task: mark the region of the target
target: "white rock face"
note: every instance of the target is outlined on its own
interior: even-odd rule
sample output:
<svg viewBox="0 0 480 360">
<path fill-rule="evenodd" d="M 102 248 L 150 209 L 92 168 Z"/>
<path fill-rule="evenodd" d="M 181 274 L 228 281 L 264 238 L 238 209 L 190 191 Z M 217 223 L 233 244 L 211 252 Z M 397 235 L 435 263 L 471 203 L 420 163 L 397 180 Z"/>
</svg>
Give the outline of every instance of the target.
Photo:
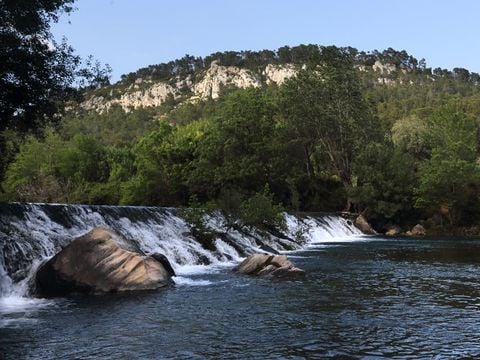
<svg viewBox="0 0 480 360">
<path fill-rule="evenodd" d="M 149 107 L 160 106 L 169 96 L 173 96 L 174 98 L 178 96 L 178 91 L 174 88 L 168 84 L 160 82 L 154 84 L 150 87 L 144 90 L 140 90 L 135 92 L 130 93 L 126 93 L 122 95 L 118 102 L 123 108 L 134 107 L 132 108 L 145 107 Z"/>
<path fill-rule="evenodd" d="M 377 80 L 378 83 L 381 84 L 385 85 L 392 86 L 396 85 L 396 81 L 395 80 L 383 77 L 379 77 Z"/>
<path fill-rule="evenodd" d="M 122 95 L 118 98 L 107 100 L 102 96 L 93 96 L 81 104 L 81 107 L 87 110 L 94 110 L 101 112 L 108 110 L 112 105 L 119 104 L 126 112 L 132 108 L 160 106 L 170 96 L 177 98 L 180 96 L 181 90 L 190 90 L 192 94 L 190 101 L 211 98 L 215 99 L 219 97 L 223 88 L 226 87 L 244 88 L 253 87 L 257 88 L 263 86 L 258 76 L 251 71 L 232 66 L 227 67 L 219 65 L 218 61 L 213 61 L 210 67 L 205 73 L 204 77 L 199 82 L 194 83 L 190 76 L 186 78 L 177 78 L 174 86 L 168 84 L 163 82 L 155 82 L 148 86 L 144 86 L 149 83 L 143 79 L 137 79 L 127 92 Z M 294 68 L 289 66 L 278 67 L 269 65 L 266 70 L 267 78 L 267 83 L 281 83 L 287 78 L 295 74 Z M 139 89 L 142 84 L 144 89 Z"/>
<path fill-rule="evenodd" d="M 95 110 L 101 113 L 102 112 L 107 110 L 112 106 L 116 104 L 120 105 L 127 112 L 132 108 L 161 106 L 169 96 L 173 96 L 175 98 L 179 96 L 179 91 L 170 85 L 162 82 L 158 82 L 145 89 L 125 93 L 118 99 L 105 100 L 102 96 L 98 97 L 94 96 L 82 103 L 80 106 L 87 110 Z"/>
<path fill-rule="evenodd" d="M 288 79 L 296 75 L 297 71 L 293 64 L 279 65 L 268 64 L 264 70 L 264 74 L 266 77 L 266 81 L 267 85 L 274 84 L 280 85 L 284 83 Z"/>
<path fill-rule="evenodd" d="M 385 64 L 379 61 L 376 61 L 372 66 L 372 70 L 380 74 L 380 75 L 377 79 L 378 84 L 384 84 L 382 85 L 392 86 L 396 85 L 396 81 L 392 79 L 388 78 L 388 75 L 397 70 L 397 67 L 393 64 Z"/>
<path fill-rule="evenodd" d="M 227 67 L 225 66 L 219 65 L 217 61 L 213 61 L 210 67 L 206 72 L 204 78 L 199 82 L 193 86 L 192 90 L 195 95 L 202 99 L 210 98 L 215 99 L 220 96 L 222 88 L 228 86 L 232 86 L 237 88 L 260 87 L 262 84 L 251 71 L 232 66 Z"/>
<path fill-rule="evenodd" d="M 393 64 L 383 64 L 383 63 L 379 61 L 375 61 L 374 66 L 373 64 L 372 68 L 374 71 L 378 71 L 383 75 L 388 75 L 395 71 L 396 71 L 396 66 Z"/>
<path fill-rule="evenodd" d="M 366 68 L 371 68 L 366 66 L 367 65 L 355 65 L 353 66 L 361 72 L 365 72 L 369 70 Z"/>
<path fill-rule="evenodd" d="M 193 85 L 193 82 L 191 78 L 191 75 L 188 75 L 187 77 L 183 79 L 179 77 L 178 76 L 176 80 L 175 87 L 178 89 L 186 88 L 190 89 Z"/>
<path fill-rule="evenodd" d="M 250 70 L 232 66 L 221 66 L 218 61 L 213 61 L 204 74 L 200 81 L 194 82 L 190 76 L 185 78 L 177 77 L 172 85 L 164 82 L 153 82 L 149 79 L 139 78 L 118 98 L 108 99 L 103 96 L 93 96 L 79 105 L 86 110 L 95 110 L 101 113 L 118 103 L 125 111 L 142 107 L 156 107 L 162 105 L 170 95 L 175 99 L 190 92 L 190 96 L 184 100 L 188 102 L 194 102 L 210 98 L 215 99 L 220 97 L 222 91 L 225 87 L 242 88 L 252 87 L 257 88 L 263 85 L 261 79 L 263 75 L 266 85 L 276 84 L 280 85 L 298 73 L 298 69 L 294 64 L 275 65 L 269 63 L 259 75 Z M 377 83 L 390 86 L 396 85 L 396 81 L 388 77 L 398 68 L 392 64 L 385 64 L 377 60 L 372 67 L 362 65 L 356 66 L 359 71 L 366 71 L 370 69 L 377 73 Z"/>
<path fill-rule="evenodd" d="M 84 109 L 89 111 L 91 110 L 95 110 L 101 112 L 102 112 L 110 107 L 111 105 L 106 108 L 106 102 L 103 96 L 93 96 L 88 99 L 80 104 L 80 106 Z"/>
<path fill-rule="evenodd" d="M 108 99 L 102 96 L 93 96 L 79 105 L 87 110 L 105 111 L 115 104 L 120 105 L 125 111 L 142 107 L 154 107 L 162 105 L 170 95 L 176 99 L 185 94 L 190 94 L 184 101 L 193 102 L 210 98 L 217 99 L 225 87 L 244 88 L 252 87 L 257 88 L 263 86 L 262 77 L 266 85 L 276 84 L 280 85 L 298 73 L 298 68 L 293 64 L 276 65 L 269 64 L 258 74 L 252 71 L 233 66 L 221 66 L 218 61 L 213 61 L 209 69 L 205 71 L 202 78 L 194 82 L 191 76 L 185 78 L 177 77 L 171 84 L 163 82 L 152 82 L 152 80 L 139 78 L 118 98 Z M 390 79 L 388 75 L 397 70 L 395 65 L 382 63 L 378 61 L 372 67 L 362 66 L 356 67 L 361 71 L 374 70 L 377 74 L 377 83 L 392 86 L 396 84 L 395 80 Z"/>
</svg>

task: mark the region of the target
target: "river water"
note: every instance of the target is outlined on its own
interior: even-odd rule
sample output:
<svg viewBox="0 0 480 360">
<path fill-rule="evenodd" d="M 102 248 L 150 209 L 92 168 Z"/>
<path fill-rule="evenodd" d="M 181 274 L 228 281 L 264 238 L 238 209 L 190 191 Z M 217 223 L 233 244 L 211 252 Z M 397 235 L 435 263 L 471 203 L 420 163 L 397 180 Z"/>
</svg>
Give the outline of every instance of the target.
<svg viewBox="0 0 480 360">
<path fill-rule="evenodd" d="M 480 358 L 480 240 L 452 239 L 385 239 L 377 237 L 351 237 L 335 241 L 319 242 L 289 253 L 289 258 L 309 274 L 304 278 L 283 281 L 242 276 L 231 272 L 231 265 L 184 266 L 180 268 L 175 288 L 153 292 L 46 300 L 9 296 L 0 299 L 0 353 L 2 359 L 163 359 L 194 359 L 215 358 L 238 359 L 313 359 L 317 358 L 362 359 L 396 358 L 401 359 Z"/>
</svg>

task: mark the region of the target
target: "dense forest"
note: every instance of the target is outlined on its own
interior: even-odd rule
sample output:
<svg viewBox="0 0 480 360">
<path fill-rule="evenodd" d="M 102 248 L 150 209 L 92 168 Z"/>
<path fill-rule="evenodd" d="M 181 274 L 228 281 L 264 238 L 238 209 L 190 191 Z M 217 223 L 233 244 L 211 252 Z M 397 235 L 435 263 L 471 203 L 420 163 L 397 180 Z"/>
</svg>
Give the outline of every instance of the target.
<svg viewBox="0 0 480 360">
<path fill-rule="evenodd" d="M 87 92 L 108 85 L 108 72 L 95 63 L 82 68 L 67 46 L 57 48 L 87 81 L 79 88 L 69 84 L 52 83 L 50 96 L 44 92 L 37 107 L 32 99 L 23 99 L 28 107 L 3 101 L 0 134 L 2 157 L 0 173 L 1 185 L 0 200 L 19 201 L 172 206 L 221 209 L 232 219 L 238 219 L 246 224 L 275 226 L 280 212 L 354 211 L 363 213 L 381 230 L 393 224 L 409 225 L 422 221 L 431 228 L 471 227 L 480 223 L 479 121 L 480 117 L 479 75 L 462 68 L 433 70 L 406 52 L 392 50 L 367 52 L 332 46 L 302 45 L 271 50 L 214 53 L 202 59 L 189 56 L 164 64 L 154 65 L 123 76 L 116 87 L 133 84 L 138 77 L 167 82 L 178 76 L 201 77 L 212 61 L 254 70 L 269 64 L 299 64 L 297 75 L 278 86 L 274 84 L 260 88 L 228 89 L 218 100 L 173 101 L 158 107 L 124 110 L 117 105 L 101 113 L 75 106 Z M 387 83 L 377 81 L 378 74 L 370 68 L 377 61 L 394 66 Z M 45 54 L 45 62 L 65 66 L 45 48 L 37 44 Z M 15 54 L 3 55 L 13 67 Z M 2 87 L 7 88 L 9 78 L 4 71 Z M 56 4 L 68 12 L 69 1 Z"/>
</svg>

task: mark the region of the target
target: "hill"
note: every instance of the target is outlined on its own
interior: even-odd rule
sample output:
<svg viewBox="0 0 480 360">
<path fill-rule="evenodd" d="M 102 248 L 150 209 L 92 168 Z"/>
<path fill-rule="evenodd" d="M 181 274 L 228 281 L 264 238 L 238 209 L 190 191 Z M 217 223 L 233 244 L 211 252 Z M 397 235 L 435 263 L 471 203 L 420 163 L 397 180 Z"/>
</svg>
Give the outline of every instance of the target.
<svg viewBox="0 0 480 360">
<path fill-rule="evenodd" d="M 455 68 L 451 71 L 439 68 L 433 69 L 427 68 L 425 59 L 418 60 L 404 50 L 398 51 L 390 48 L 383 51 L 364 52 L 350 47 L 346 48 L 326 47 L 314 45 L 302 45 L 294 47 L 282 47 L 275 51 L 265 50 L 257 52 L 250 51 L 234 52 L 218 52 L 203 58 L 197 58 L 187 55 L 183 58 L 166 63 L 146 67 L 122 76 L 122 80 L 113 85 L 87 92 L 81 106 L 85 110 L 103 111 L 118 103 L 124 110 L 160 106 L 166 103 L 178 103 L 184 101 L 194 101 L 219 98 L 223 92 L 236 88 L 261 87 L 272 85 L 281 85 L 287 79 L 295 76 L 300 69 L 313 68 L 323 63 L 332 51 L 341 51 L 352 58 L 357 69 L 364 73 L 363 79 L 371 85 L 431 85 L 435 82 L 441 82 L 444 89 L 443 83 L 448 82 L 476 86 L 480 84 L 480 75 L 462 68 Z M 457 89 L 450 89 L 451 93 Z"/>
<path fill-rule="evenodd" d="M 431 229 L 469 227 L 480 223 L 479 127 L 480 111 L 480 76 L 461 67 L 452 70 L 428 68 L 425 59 L 418 60 L 404 51 L 388 50 L 368 52 L 330 46 L 301 45 L 271 50 L 215 53 L 204 58 L 185 57 L 168 63 L 150 66 L 124 76 L 117 84 L 87 89 L 65 105 L 65 111 L 37 134 L 12 140 L 12 158 L 2 183 L 4 200 L 50 202 L 178 206 L 221 209 L 234 227 L 237 218 L 244 224 L 269 228 L 282 227 L 279 211 L 330 211 L 349 210 L 363 213 L 381 230 L 396 224 L 408 226 L 421 222 Z M 202 228 L 201 213 L 186 213 L 202 232 Z"/>
</svg>

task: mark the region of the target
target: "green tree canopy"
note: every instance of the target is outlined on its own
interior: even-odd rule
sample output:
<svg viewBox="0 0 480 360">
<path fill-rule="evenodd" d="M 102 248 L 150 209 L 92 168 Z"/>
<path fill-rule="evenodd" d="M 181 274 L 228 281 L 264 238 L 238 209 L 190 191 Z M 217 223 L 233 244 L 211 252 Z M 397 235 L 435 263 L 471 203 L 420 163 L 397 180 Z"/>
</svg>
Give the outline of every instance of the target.
<svg viewBox="0 0 480 360">
<path fill-rule="evenodd" d="M 396 149 L 390 144 L 371 143 L 366 145 L 355 159 L 353 167 L 356 183 L 350 190 L 350 194 L 358 210 L 365 212 L 369 219 L 380 221 L 393 221 L 397 222 L 407 218 L 412 213 L 413 191 L 413 186 L 417 183 L 416 166 L 414 158 L 400 149 Z"/>
<path fill-rule="evenodd" d="M 302 149 L 305 168 L 310 178 L 327 171 L 337 176 L 346 188 L 351 187 L 352 175 L 352 161 L 364 144 L 372 141 L 379 140 L 381 136 L 379 125 L 369 104 L 365 99 L 361 90 L 359 78 L 349 57 L 337 58 L 341 55 L 337 54 L 330 63 L 326 63 L 312 70 L 301 71 L 296 77 L 287 81 L 280 92 L 280 109 L 286 123 L 286 127 L 290 130 L 292 142 Z"/>
<path fill-rule="evenodd" d="M 79 57 L 74 55 L 72 49 L 65 43 L 56 43 L 50 32 L 50 25 L 52 21 L 56 21 L 61 12 L 71 12 L 73 0 L 47 0 L 35 1 L 13 0 L 0 0 L 0 61 L 0 131 L 9 125 L 19 128 L 32 126 L 34 121 L 40 119 L 45 115 L 51 115 L 55 110 L 52 99 L 58 97 L 73 82 L 76 68 L 80 61 Z"/>
<path fill-rule="evenodd" d="M 433 113 L 427 121 L 428 127 L 427 140 L 431 148 L 431 157 L 420 166 L 420 182 L 416 191 L 417 195 L 416 206 L 425 210 L 428 214 L 441 213 L 446 214 L 452 226 L 469 220 L 465 217 L 477 216 L 478 212 L 480 189 L 480 168 L 478 162 L 478 122 L 454 107 L 444 107 Z"/>
</svg>

